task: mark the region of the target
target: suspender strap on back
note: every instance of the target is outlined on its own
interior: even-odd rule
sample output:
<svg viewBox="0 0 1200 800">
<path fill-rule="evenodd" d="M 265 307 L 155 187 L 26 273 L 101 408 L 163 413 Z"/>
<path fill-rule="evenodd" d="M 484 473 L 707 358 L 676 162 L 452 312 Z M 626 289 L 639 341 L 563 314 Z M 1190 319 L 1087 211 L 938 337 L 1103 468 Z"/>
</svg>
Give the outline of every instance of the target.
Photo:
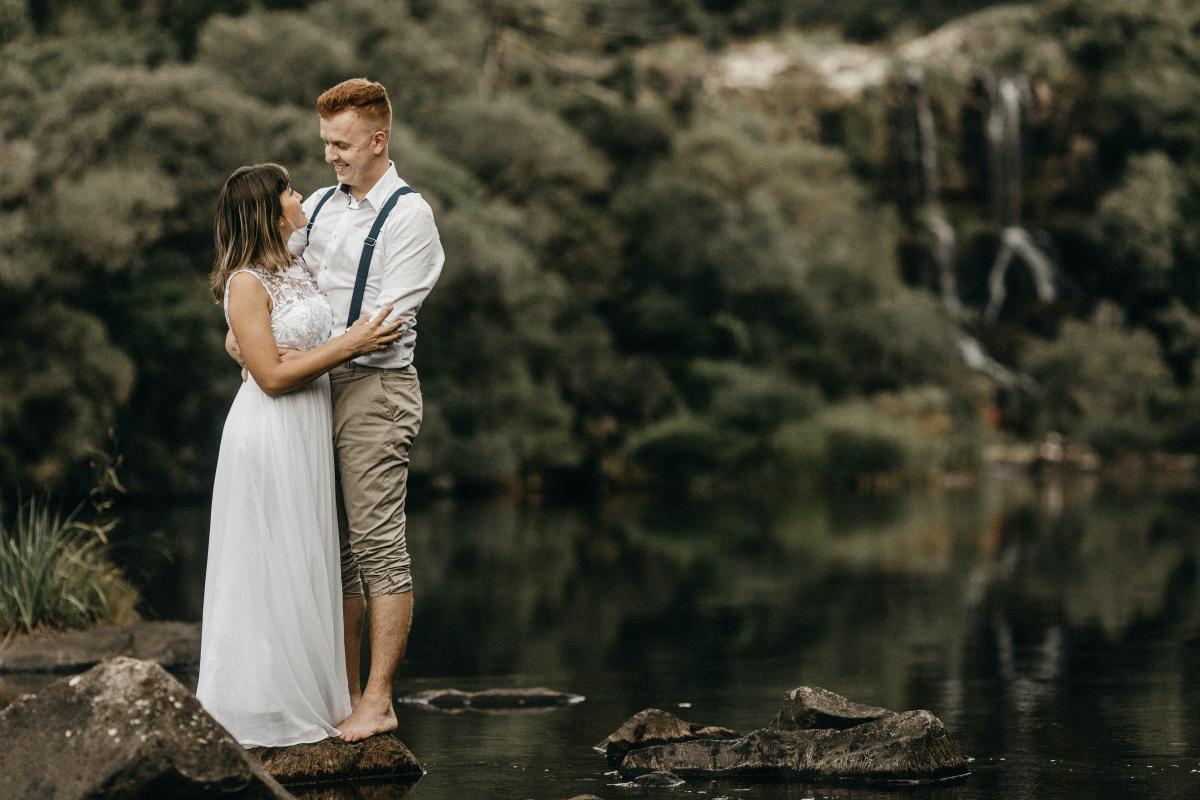
<svg viewBox="0 0 1200 800">
<path fill-rule="evenodd" d="M 306 244 L 308 243 L 312 228 L 320 211 L 325 203 L 330 199 L 339 187 L 335 185 L 326 192 L 322 197 L 315 208 L 306 228 Z"/>
<path fill-rule="evenodd" d="M 404 186 L 394 192 L 385 203 L 376 218 L 365 241 L 361 254 L 346 327 L 349 328 L 360 317 L 362 301 L 373 255 L 376 240 L 379 235 L 386 220 L 399 198 L 414 191 L 410 186 Z"/>
</svg>

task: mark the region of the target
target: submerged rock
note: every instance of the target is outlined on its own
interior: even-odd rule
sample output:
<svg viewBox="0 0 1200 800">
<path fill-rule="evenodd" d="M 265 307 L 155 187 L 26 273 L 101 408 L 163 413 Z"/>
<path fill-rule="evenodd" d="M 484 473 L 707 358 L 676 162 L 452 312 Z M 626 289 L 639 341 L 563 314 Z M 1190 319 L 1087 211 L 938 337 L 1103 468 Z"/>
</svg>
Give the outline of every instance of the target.
<svg viewBox="0 0 1200 800">
<path fill-rule="evenodd" d="M 701 740 L 666 744 L 632 750 L 621 760 L 619 771 L 629 777 L 667 770 L 683 777 L 765 777 L 803 781 L 850 781 L 894 783 L 929 782 L 963 776 L 969 772 L 966 759 L 939 719 L 927 711 L 919 710 L 885 716 L 844 730 L 830 729 L 783 731 L 769 727 L 732 740 Z"/>
<path fill-rule="evenodd" d="M 614 784 L 618 788 L 634 789 L 639 788 L 674 788 L 684 784 L 685 780 L 670 772 L 658 771 L 641 775 L 626 783 Z"/>
<path fill-rule="evenodd" d="M 123 656 L 156 663 L 170 670 L 197 665 L 199 661 L 200 625 L 193 623 L 158 621 L 146 621 L 122 626 L 100 626 L 92 629 L 51 634 L 22 636 L 13 640 L 0 653 L 0 673 L 29 672 L 73 673 L 89 668 L 108 658 Z"/>
<path fill-rule="evenodd" d="M 660 709 L 646 709 L 630 717 L 612 734 L 593 748 L 607 755 L 609 763 L 615 765 L 631 750 L 674 742 L 682 742 L 699 739 L 735 739 L 739 734 L 731 729 L 688 722 Z"/>
<path fill-rule="evenodd" d="M 397 780 L 415 780 L 424 774 L 424 770 L 410 750 L 393 734 L 379 734 L 359 742 L 351 743 L 332 738 L 313 743 L 281 747 L 250 749 L 270 775 L 281 783 L 316 783 L 350 779 Z"/>
<path fill-rule="evenodd" d="M 36 693 L 20 697 L 0 713 L 0 797 L 73 799 L 180 798 L 198 797 L 277 798 L 291 797 L 233 737 L 205 712 L 191 692 L 157 664 L 122 657 L 111 659 L 84 673 L 58 681 Z"/>
<path fill-rule="evenodd" d="M 504 709 L 545 708 L 582 702 L 585 697 L 540 687 L 530 688 L 496 688 L 473 692 L 466 692 L 455 689 L 431 690 L 401 698 L 399 702 L 427 705 L 442 709 Z"/>
<path fill-rule="evenodd" d="M 886 709 L 854 703 L 842 696 L 818 687 L 802 686 L 785 694 L 783 705 L 771 727 L 781 730 L 833 729 L 845 729 L 881 718 L 893 713 Z"/>
</svg>

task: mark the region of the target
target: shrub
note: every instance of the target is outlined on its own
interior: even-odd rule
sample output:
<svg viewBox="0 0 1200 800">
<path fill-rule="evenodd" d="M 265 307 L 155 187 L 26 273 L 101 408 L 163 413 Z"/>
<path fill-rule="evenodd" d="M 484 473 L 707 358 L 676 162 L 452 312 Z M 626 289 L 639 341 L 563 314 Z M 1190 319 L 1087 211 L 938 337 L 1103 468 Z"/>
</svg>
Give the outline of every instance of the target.
<svg viewBox="0 0 1200 800">
<path fill-rule="evenodd" d="M 60 629 L 82 628 L 97 623 L 120 623 L 136 620 L 138 616 L 135 610 L 138 594 L 108 557 L 104 531 L 77 521 L 78 510 L 65 516 L 51 511 L 47 502 L 36 498 L 17 508 L 11 528 L 0 520 L 0 632 L 29 632 L 43 628 Z"/>
<path fill-rule="evenodd" d="M 776 431 L 770 442 L 774 460 L 785 470 L 846 482 L 879 476 L 917 480 L 943 471 L 971 466 L 978 449 L 977 432 L 973 426 L 955 418 L 952 413 L 952 398 L 937 387 L 918 387 L 895 393 L 880 393 L 869 400 L 859 399 L 842 402 L 823 409 L 810 420 L 785 424 Z"/>
<path fill-rule="evenodd" d="M 1032 347 L 1022 360 L 1022 367 L 1042 386 L 1041 403 L 1045 427 L 1080 437 L 1109 452 L 1137 443 L 1136 449 L 1145 449 L 1160 436 L 1165 415 L 1177 393 L 1156 341 L 1146 330 L 1127 328 L 1122 311 L 1115 304 L 1101 302 L 1090 321 L 1067 320 L 1057 340 Z"/>
<path fill-rule="evenodd" d="M 657 476 L 670 480 L 680 480 L 693 475 L 709 473 L 734 464 L 744 456 L 748 443 L 744 437 L 718 429 L 709 419 L 680 415 L 654 423 L 631 437 L 626 448 L 631 462 Z"/>
</svg>

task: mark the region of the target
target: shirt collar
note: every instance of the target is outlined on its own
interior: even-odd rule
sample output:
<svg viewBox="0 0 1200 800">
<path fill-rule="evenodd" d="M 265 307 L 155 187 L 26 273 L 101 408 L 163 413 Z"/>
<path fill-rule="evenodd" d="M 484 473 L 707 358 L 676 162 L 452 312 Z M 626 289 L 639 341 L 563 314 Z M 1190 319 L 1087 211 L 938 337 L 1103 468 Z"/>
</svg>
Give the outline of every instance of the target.
<svg viewBox="0 0 1200 800">
<path fill-rule="evenodd" d="M 359 204 L 368 203 L 372 209 L 379 210 L 394 191 L 405 184 L 399 177 L 393 161 L 389 161 L 388 168 L 367 193 Z M 349 200 L 353 203 L 353 198 L 349 196 L 349 185 L 341 184 L 338 188 L 348 196 Z"/>
</svg>

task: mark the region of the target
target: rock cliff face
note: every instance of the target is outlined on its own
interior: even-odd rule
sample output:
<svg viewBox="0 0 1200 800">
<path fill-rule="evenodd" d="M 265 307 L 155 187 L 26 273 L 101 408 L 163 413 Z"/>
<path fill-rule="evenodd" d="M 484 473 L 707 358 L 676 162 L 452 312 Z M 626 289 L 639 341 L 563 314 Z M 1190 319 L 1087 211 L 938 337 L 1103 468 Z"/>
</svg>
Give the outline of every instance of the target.
<svg viewBox="0 0 1200 800">
<path fill-rule="evenodd" d="M 285 798 L 291 796 L 202 708 L 191 692 L 157 664 L 126 658 L 114 658 L 82 674 L 61 680 L 35 694 L 21 696 L 0 714 L 0 796 L 16 798 L 113 798 L 189 798 L 196 797 Z"/>
</svg>

